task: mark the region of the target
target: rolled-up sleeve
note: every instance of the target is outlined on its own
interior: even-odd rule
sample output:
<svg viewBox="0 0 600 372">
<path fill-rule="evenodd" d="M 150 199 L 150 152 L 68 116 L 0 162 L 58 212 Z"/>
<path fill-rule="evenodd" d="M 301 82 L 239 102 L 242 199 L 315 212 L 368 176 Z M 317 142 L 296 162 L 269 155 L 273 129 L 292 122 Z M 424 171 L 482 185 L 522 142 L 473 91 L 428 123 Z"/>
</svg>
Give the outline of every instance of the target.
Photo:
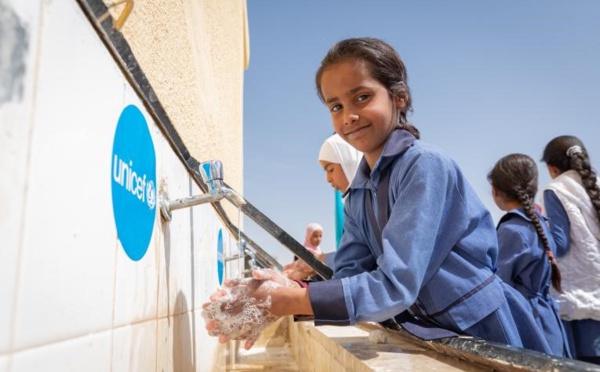
<svg viewBox="0 0 600 372">
<path fill-rule="evenodd" d="M 349 314 L 347 310 L 341 279 L 333 279 L 328 281 L 318 282 L 314 282 L 309 285 L 309 296 L 314 315 L 315 325 L 350 325 Z"/>
</svg>

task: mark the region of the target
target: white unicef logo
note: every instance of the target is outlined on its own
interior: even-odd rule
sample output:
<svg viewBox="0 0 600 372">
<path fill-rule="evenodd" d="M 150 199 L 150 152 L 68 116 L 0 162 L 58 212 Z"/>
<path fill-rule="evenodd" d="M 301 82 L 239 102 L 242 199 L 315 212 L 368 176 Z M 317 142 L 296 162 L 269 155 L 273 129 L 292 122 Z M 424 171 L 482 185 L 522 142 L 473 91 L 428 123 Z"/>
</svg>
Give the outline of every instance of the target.
<svg viewBox="0 0 600 372">
<path fill-rule="evenodd" d="M 146 186 L 146 193 L 147 203 L 150 209 L 154 209 L 155 205 L 156 195 L 155 189 L 153 181 L 149 181 Z"/>
<path fill-rule="evenodd" d="M 128 164 L 115 154 L 113 162 L 113 178 L 116 183 L 123 187 L 142 203 L 146 202 L 150 209 L 154 209 L 156 202 L 156 193 L 154 183 L 152 180 L 147 180 L 147 175 L 145 174 L 141 175 L 137 173 L 133 166 L 134 165 L 131 159 Z"/>
</svg>

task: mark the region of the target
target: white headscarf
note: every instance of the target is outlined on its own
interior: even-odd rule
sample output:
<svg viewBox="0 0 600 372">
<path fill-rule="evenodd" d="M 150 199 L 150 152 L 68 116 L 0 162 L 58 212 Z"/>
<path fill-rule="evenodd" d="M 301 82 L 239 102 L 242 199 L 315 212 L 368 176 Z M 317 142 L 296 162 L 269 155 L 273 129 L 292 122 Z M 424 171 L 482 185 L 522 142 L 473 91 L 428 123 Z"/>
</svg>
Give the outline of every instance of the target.
<svg viewBox="0 0 600 372">
<path fill-rule="evenodd" d="M 325 140 L 320 149 L 318 160 L 333 163 L 340 164 L 349 184 L 351 184 L 355 176 L 359 164 L 363 153 L 357 150 L 341 138 L 338 134 L 334 134 Z"/>
</svg>

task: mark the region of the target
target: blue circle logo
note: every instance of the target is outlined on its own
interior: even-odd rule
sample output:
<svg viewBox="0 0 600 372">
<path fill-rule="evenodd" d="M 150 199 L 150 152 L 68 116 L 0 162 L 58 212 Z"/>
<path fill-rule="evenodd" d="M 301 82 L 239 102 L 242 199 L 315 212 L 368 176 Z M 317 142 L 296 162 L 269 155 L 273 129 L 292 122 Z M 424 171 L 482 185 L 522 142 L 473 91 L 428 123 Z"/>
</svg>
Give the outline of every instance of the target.
<svg viewBox="0 0 600 372">
<path fill-rule="evenodd" d="M 135 105 L 128 105 L 122 112 L 118 121 L 113 144 L 111 175 L 113 211 L 118 237 L 128 257 L 135 261 L 139 260 L 145 255 L 152 236 L 155 218 L 156 206 L 156 159 L 154 147 L 147 123 L 141 111 Z"/>
<path fill-rule="evenodd" d="M 218 233 L 217 250 L 217 266 L 219 285 L 221 285 L 223 281 L 224 265 L 223 237 L 222 230 L 223 229 L 219 229 Z"/>
</svg>

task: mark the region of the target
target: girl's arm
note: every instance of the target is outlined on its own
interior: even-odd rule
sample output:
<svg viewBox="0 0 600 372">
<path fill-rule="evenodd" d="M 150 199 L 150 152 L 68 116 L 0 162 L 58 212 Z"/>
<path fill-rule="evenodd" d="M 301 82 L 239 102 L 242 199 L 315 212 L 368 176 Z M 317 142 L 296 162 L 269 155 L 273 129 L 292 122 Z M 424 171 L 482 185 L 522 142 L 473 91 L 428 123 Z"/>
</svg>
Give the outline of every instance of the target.
<svg viewBox="0 0 600 372">
<path fill-rule="evenodd" d="M 272 303 L 272 310 L 273 314 L 278 316 L 297 315 L 313 315 L 313 311 L 311 305 L 309 297 L 309 288 L 295 288 L 281 287 L 271 293 Z"/>
<path fill-rule="evenodd" d="M 496 274 L 505 282 L 513 287 L 517 284 L 530 283 L 532 278 L 521 278 L 523 272 L 532 262 L 542 258 L 535 258 L 535 247 L 531 247 L 529 239 L 523 235 L 523 226 L 506 222 L 498 227 L 498 239 L 499 249 L 498 251 L 497 270 Z M 535 231 L 528 232 L 535 234 Z M 516 216 L 512 218 L 521 218 Z"/>
<path fill-rule="evenodd" d="M 556 247 L 557 251 L 555 253 L 557 257 L 563 257 L 569 250 L 570 242 L 570 238 L 569 234 L 570 230 L 570 224 L 568 216 L 564 208 L 557 195 L 551 190 L 545 190 L 543 194 L 544 202 L 544 207 L 546 216 L 549 220 L 549 224 L 550 232 L 556 243 Z"/>
<path fill-rule="evenodd" d="M 376 258 L 369 252 L 370 259 L 375 260 L 376 266 L 359 273 L 357 269 L 366 267 L 355 252 L 348 252 L 346 257 L 357 257 L 356 263 L 344 260 L 354 275 L 324 282 L 311 283 L 311 302 L 315 315 L 315 324 L 328 324 L 345 325 L 365 321 L 381 321 L 395 316 L 413 304 L 424 283 L 435 274 L 456 242 L 464 235 L 470 221 L 469 203 L 465 203 L 457 180 L 458 174 L 452 161 L 436 153 L 425 152 L 415 154 L 411 157 L 401 159 L 403 169 L 393 170 L 390 176 L 390 191 L 393 196 L 390 217 L 383 231 L 383 253 Z M 350 251 L 355 248 L 364 255 L 366 242 L 360 244 L 346 245 L 342 248 Z M 350 215 L 363 213 L 357 205 L 350 209 Z M 345 236 L 353 231 L 346 223 Z M 369 236 L 370 244 L 376 244 L 375 237 Z M 338 258 L 336 254 L 336 272 L 338 269 Z M 329 311 L 320 311 L 326 308 L 329 303 Z"/>
</svg>

